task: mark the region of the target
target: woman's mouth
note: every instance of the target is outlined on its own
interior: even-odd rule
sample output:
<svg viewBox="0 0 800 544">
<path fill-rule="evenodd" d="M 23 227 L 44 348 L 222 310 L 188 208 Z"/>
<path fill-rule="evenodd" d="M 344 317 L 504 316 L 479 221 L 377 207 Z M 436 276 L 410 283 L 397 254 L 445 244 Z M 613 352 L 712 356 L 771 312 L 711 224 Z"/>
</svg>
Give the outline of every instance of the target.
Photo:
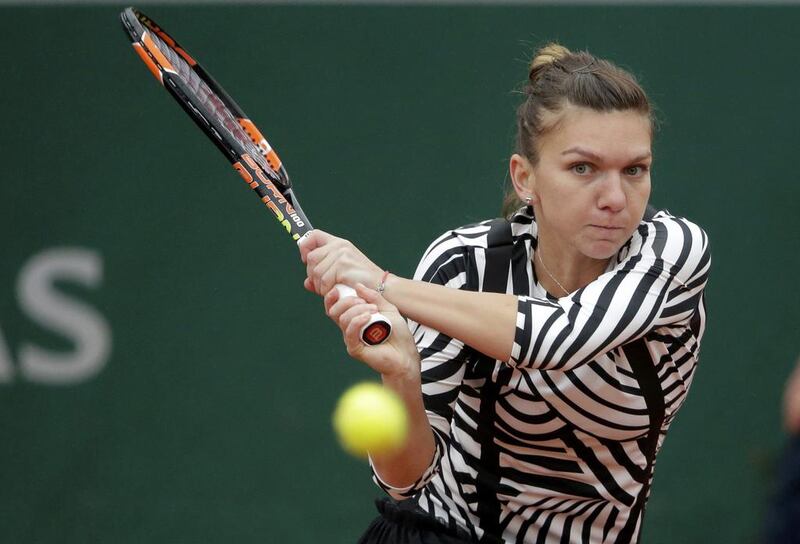
<svg viewBox="0 0 800 544">
<path fill-rule="evenodd" d="M 613 226 L 601 225 L 592 224 L 590 226 L 607 231 L 621 230 L 623 228 L 618 226 Z"/>
</svg>

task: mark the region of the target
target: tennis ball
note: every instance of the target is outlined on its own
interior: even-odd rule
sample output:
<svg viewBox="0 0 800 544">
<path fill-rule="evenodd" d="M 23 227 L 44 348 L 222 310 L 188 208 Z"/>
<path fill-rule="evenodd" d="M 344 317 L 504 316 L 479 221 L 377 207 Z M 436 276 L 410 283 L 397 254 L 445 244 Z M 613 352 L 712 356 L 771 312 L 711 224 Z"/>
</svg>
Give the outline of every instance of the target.
<svg viewBox="0 0 800 544">
<path fill-rule="evenodd" d="M 400 448 L 405 442 L 408 431 L 408 416 L 402 400 L 393 392 L 374 382 L 364 382 L 355 385 L 346 390 L 337 403 L 333 416 L 333 425 L 342 447 L 351 454 L 364 458 L 368 453 L 377 454 L 390 453 Z"/>
</svg>

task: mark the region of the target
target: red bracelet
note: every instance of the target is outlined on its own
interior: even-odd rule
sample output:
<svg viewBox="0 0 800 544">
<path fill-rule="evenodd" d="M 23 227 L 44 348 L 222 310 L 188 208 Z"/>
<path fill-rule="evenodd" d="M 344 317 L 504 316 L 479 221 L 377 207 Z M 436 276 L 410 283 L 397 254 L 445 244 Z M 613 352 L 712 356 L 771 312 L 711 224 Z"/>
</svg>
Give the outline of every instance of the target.
<svg viewBox="0 0 800 544">
<path fill-rule="evenodd" d="M 386 287 L 385 283 L 390 273 L 388 270 L 385 270 L 380 282 L 377 287 L 377 292 L 382 295 L 384 292 Z"/>
</svg>

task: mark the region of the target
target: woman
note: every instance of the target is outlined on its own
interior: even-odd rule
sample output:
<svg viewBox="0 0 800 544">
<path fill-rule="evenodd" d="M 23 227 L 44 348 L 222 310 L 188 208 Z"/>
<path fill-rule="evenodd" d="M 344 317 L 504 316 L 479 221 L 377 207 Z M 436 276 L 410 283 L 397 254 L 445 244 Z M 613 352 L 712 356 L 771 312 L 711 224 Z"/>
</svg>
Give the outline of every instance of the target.
<svg viewBox="0 0 800 544">
<path fill-rule="evenodd" d="M 703 294 L 710 262 L 706 233 L 688 220 L 648 209 L 653 121 L 647 96 L 632 76 L 607 61 L 551 43 L 533 57 L 524 103 L 518 109 L 517 149 L 508 165 L 518 208 L 507 221 L 486 222 L 446 232 L 431 244 L 411 281 L 385 272 L 346 241 L 316 230 L 301 250 L 308 274 L 306 288 L 323 296 L 327 313 L 342 329 L 348 352 L 380 373 L 384 384 L 402 396 L 411 417 L 411 436 L 402 451 L 370 459 L 376 482 L 401 504 L 381 504 L 382 515 L 369 529 L 362 542 L 632 542 L 638 539 L 656 452 L 691 383 L 705 325 Z M 391 317 L 395 331 L 388 344 L 366 347 L 357 333 L 375 310 Z M 338 298 L 334 283 L 355 285 L 358 297 Z"/>
</svg>

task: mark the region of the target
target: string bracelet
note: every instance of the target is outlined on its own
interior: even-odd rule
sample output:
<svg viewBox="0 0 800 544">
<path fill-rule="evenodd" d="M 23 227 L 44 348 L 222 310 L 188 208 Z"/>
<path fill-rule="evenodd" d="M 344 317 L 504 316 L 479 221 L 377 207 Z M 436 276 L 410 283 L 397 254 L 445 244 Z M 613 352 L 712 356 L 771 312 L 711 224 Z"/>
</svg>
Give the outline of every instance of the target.
<svg viewBox="0 0 800 544">
<path fill-rule="evenodd" d="M 381 279 L 376 289 L 376 291 L 382 296 L 384 292 L 386 287 L 385 283 L 390 273 L 388 270 L 385 270 Z"/>
</svg>

